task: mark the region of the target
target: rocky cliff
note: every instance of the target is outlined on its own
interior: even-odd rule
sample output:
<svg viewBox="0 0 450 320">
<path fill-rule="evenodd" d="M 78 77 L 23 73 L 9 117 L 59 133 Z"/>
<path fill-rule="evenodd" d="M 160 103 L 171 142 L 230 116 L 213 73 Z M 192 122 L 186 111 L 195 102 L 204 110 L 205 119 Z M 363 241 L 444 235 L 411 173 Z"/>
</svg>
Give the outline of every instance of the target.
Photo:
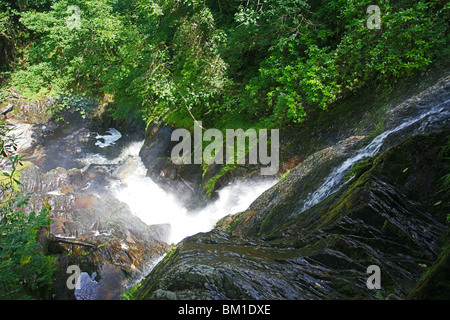
<svg viewBox="0 0 450 320">
<path fill-rule="evenodd" d="M 366 136 L 348 135 L 332 145 L 305 156 L 299 164 L 283 175 L 278 183 L 259 198 L 245 211 L 223 218 L 211 232 L 203 233 L 187 238 L 166 256 L 138 286 L 131 298 L 139 299 L 374 299 L 439 298 L 448 299 L 448 225 L 445 218 L 448 213 L 448 189 L 442 179 L 448 172 L 449 113 L 450 81 L 446 78 L 428 90 L 383 111 L 383 126 L 381 130 L 368 131 Z M 371 290 L 365 285 L 368 278 L 367 267 L 377 265 L 381 272 L 381 290 Z M 318 193 L 329 181 L 328 177 L 339 178 L 329 193 Z M 372 153 L 358 159 L 362 151 L 367 151 L 375 141 L 380 144 Z M 349 170 L 336 173 L 336 169 L 343 168 L 349 159 L 356 160 Z M 319 194 L 325 195 L 316 202 L 309 200 Z"/>
</svg>

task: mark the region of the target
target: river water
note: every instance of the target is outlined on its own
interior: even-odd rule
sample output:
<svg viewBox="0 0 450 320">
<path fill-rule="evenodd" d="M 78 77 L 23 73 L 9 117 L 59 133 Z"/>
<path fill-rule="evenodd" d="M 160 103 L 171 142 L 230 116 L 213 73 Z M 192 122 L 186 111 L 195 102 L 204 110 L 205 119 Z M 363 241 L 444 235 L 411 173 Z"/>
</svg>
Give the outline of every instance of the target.
<svg viewBox="0 0 450 320">
<path fill-rule="evenodd" d="M 44 199 L 48 199 L 54 221 L 50 229 L 54 236 L 69 239 L 77 238 L 92 243 L 99 241 L 105 246 L 96 252 L 102 256 L 102 264 L 96 272 L 87 272 L 81 268 L 80 287 L 73 292 L 78 300 L 117 299 L 130 282 L 146 275 L 165 254 L 158 244 L 152 250 L 153 238 L 157 243 L 176 244 L 185 238 L 198 233 L 210 231 L 218 220 L 225 216 L 245 211 L 255 199 L 276 183 L 277 179 L 252 180 L 236 181 L 218 190 L 218 195 L 205 206 L 194 211 L 187 209 L 177 195 L 164 190 L 147 175 L 147 169 L 139 155 L 144 143 L 144 133 L 136 130 L 118 130 L 112 127 L 100 129 L 77 117 L 73 117 L 66 123 L 31 124 L 13 120 L 14 134 L 21 134 L 17 140 L 19 152 L 27 154 L 26 160 L 32 162 L 37 169 L 28 170 L 22 182 L 24 190 L 33 194 L 29 205 L 38 211 Z M 133 272 L 133 279 L 126 279 L 121 269 Z M 5 172 L 8 168 L 8 160 L 0 165 Z M 107 248 L 106 244 L 118 241 L 117 246 Z M 134 267 L 133 260 L 139 265 L 139 271 Z M 122 226 L 114 225 L 119 220 Z M 130 219 L 132 215 L 139 219 Z"/>
<path fill-rule="evenodd" d="M 82 192 L 94 194 L 98 197 L 109 195 L 127 205 L 130 210 L 145 225 L 164 225 L 166 234 L 162 237 L 168 244 L 177 243 L 189 236 L 211 230 L 217 221 L 226 216 L 244 211 L 264 192 L 277 183 L 277 179 L 236 181 L 218 190 L 218 197 L 203 208 L 192 212 L 184 207 L 175 194 L 168 193 L 147 176 L 147 169 L 138 155 L 144 143 L 143 133 L 122 132 L 114 128 L 99 129 L 90 127 L 79 121 L 63 125 L 42 124 L 38 130 L 32 125 L 17 123 L 16 132 L 22 131 L 19 149 L 25 149 L 32 145 L 38 157 L 36 161 L 43 173 L 59 167 L 67 169 L 77 168 L 93 178 L 85 182 Z M 397 134 L 400 140 L 414 134 L 432 132 L 436 128 L 448 125 L 450 117 L 450 92 L 444 86 L 435 95 L 440 99 L 418 101 L 396 108 L 388 117 L 385 130 L 334 168 L 320 183 L 319 187 L 305 197 L 298 205 L 298 214 L 322 201 L 335 192 L 344 184 L 343 179 L 345 175 L 355 163 L 380 151 L 380 149 L 395 145 Z M 46 191 L 48 196 L 56 198 L 64 196 L 64 192 L 55 189 Z M 95 283 L 91 275 L 85 274 L 82 280 L 89 284 Z"/>
<path fill-rule="evenodd" d="M 399 124 L 397 124 L 392 128 L 386 130 L 377 136 L 366 146 L 361 149 L 353 156 L 347 159 L 330 173 L 325 179 L 321 186 L 307 197 L 300 211 L 300 213 L 310 208 L 338 190 L 343 183 L 343 178 L 352 166 L 358 162 L 377 153 L 383 145 L 386 139 L 390 136 L 408 129 L 413 128 L 407 134 L 408 136 L 426 132 L 426 126 L 440 124 L 444 125 L 450 117 L 450 98 L 442 102 L 436 101 L 427 108 L 420 110 L 419 114 L 402 120 Z"/>
<path fill-rule="evenodd" d="M 139 156 L 139 152 L 143 145 L 144 141 L 137 141 L 129 143 L 116 158 L 110 159 L 99 153 L 92 153 L 79 160 L 87 166 L 100 165 L 108 166 L 113 176 L 117 178 L 109 187 L 118 200 L 128 205 L 132 212 L 144 222 L 150 225 L 157 225 L 166 224 L 170 226 L 170 233 L 167 237 L 169 243 L 178 243 L 186 237 L 202 232 L 210 231 L 216 222 L 224 216 L 244 211 L 260 195 L 276 183 L 276 179 L 257 181 L 248 180 L 235 182 L 218 190 L 219 198 L 202 209 L 193 212 L 186 209 L 177 198 L 175 194 L 171 194 L 161 188 L 150 178 L 146 176 L 147 171 Z M 95 144 L 101 148 L 114 148 L 115 143 L 121 138 L 121 133 L 112 127 L 106 135 L 97 135 Z"/>
<path fill-rule="evenodd" d="M 47 172 L 59 167 L 69 170 L 75 167 L 88 175 L 94 170 L 95 178 L 85 184 L 83 191 L 101 197 L 107 193 L 112 194 L 120 201 L 128 206 L 132 213 L 144 223 L 150 225 L 166 225 L 167 234 L 163 238 L 169 243 L 178 243 L 186 237 L 211 230 L 216 222 L 224 216 L 237 213 L 246 210 L 256 198 L 276 183 L 277 179 L 254 180 L 236 181 L 218 190 L 218 197 L 204 208 L 193 211 L 186 209 L 178 199 L 176 194 L 172 194 L 164 190 L 150 178 L 146 176 L 147 170 L 139 155 L 144 142 L 142 134 L 131 132 L 121 132 L 115 128 L 99 130 L 92 128 L 83 121 L 73 120 L 67 124 L 54 126 L 44 125 L 38 130 L 41 134 L 36 134 L 35 149 L 41 148 L 45 150 L 44 161 L 40 166 L 42 172 Z M 21 131 L 27 133 L 32 132 L 31 125 L 17 123 L 16 131 Z M 29 147 L 32 134 L 25 134 L 20 142 L 25 147 Z M 50 196 L 58 196 L 62 193 L 57 190 L 52 190 L 46 194 Z"/>
</svg>

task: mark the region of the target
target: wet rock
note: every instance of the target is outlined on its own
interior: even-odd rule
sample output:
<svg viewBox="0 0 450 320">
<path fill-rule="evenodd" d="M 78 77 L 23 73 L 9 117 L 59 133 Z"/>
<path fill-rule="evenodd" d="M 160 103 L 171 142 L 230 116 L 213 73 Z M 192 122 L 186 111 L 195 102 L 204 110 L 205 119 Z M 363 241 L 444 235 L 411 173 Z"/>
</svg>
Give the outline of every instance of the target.
<svg viewBox="0 0 450 320">
<path fill-rule="evenodd" d="M 19 97 L 11 97 L 6 100 L 7 105 L 12 110 L 8 110 L 13 113 L 15 118 L 24 121 L 28 121 L 32 123 L 45 123 L 51 120 L 51 115 L 46 110 L 55 103 L 55 99 L 50 97 L 46 97 L 38 101 L 33 102 L 25 100 Z"/>
<path fill-rule="evenodd" d="M 189 210 L 197 210 L 207 205 L 211 200 L 215 200 L 218 195 L 216 191 L 232 182 L 243 179 L 260 178 L 260 169 L 259 165 L 243 165 L 227 166 L 223 164 L 213 164 L 209 166 L 202 164 L 174 164 L 171 159 L 171 154 L 173 147 L 177 145 L 180 141 L 171 141 L 171 136 L 174 128 L 166 126 L 158 126 L 154 125 L 149 127 L 146 132 L 146 136 L 144 144 L 139 154 L 147 170 L 147 174 L 151 179 L 165 190 L 177 195 L 178 200 Z M 195 146 L 191 146 L 192 151 Z M 227 172 L 221 173 L 222 170 Z M 211 181 L 215 182 L 210 185 Z"/>
<path fill-rule="evenodd" d="M 264 208 L 274 192 L 267 192 L 245 213 L 236 215 L 240 223 L 227 218 L 219 229 L 190 237 L 181 242 L 175 252 L 157 266 L 146 279 L 136 293 L 135 299 L 370 299 L 376 298 L 376 293 L 366 287 L 368 265 L 379 265 L 382 271 L 382 294 L 395 298 L 405 298 L 414 287 L 423 273 L 422 264 L 431 265 L 438 255 L 443 238 L 448 229 L 444 222 L 445 210 L 433 206 L 436 183 L 445 171 L 443 162 L 435 160 L 449 131 L 438 135 L 416 136 L 387 151 L 373 160 L 370 169 L 321 203 L 298 215 L 292 214 L 293 207 L 285 204 L 300 196 L 295 191 L 277 199 L 277 205 L 266 209 L 264 219 L 278 211 L 277 220 L 285 218 L 284 222 L 276 227 L 258 229 L 252 224 L 245 222 Z M 417 184 L 403 183 L 414 177 Z M 407 163 L 409 167 L 408 171 L 398 170 Z M 419 186 L 426 194 L 417 192 Z"/>
<path fill-rule="evenodd" d="M 0 114 L 5 115 L 12 110 L 13 110 L 13 105 L 14 104 L 8 103 L 5 105 L 0 106 Z"/>
<path fill-rule="evenodd" d="M 78 169 L 67 170 L 63 168 L 57 168 L 46 173 L 42 173 L 40 168 L 30 162 L 21 172 L 22 188 L 24 192 L 32 192 L 28 210 L 39 211 L 45 198 L 51 206 L 51 217 L 53 221 L 49 230 L 48 252 L 57 256 L 60 262 L 59 270 L 55 275 L 54 299 L 117 299 L 123 291 L 126 284 L 135 279 L 156 259 L 164 253 L 167 248 L 166 240 L 167 231 L 165 226 L 149 226 L 145 224 L 132 214 L 127 206 L 116 199 L 111 193 L 102 192 L 101 196 L 91 189 L 86 188 L 87 182 L 93 180 L 92 171 L 83 172 Z M 65 269 L 70 265 L 78 265 L 82 272 L 92 273 L 96 272 L 98 281 L 85 281 L 87 288 L 82 288 L 80 292 L 68 291 L 68 287 L 60 284 L 66 281 L 69 275 L 65 273 Z M 64 257 L 70 256 L 69 261 Z"/>
<path fill-rule="evenodd" d="M 184 165 L 176 165 L 171 160 L 171 155 L 172 149 L 178 142 L 171 142 L 171 136 L 174 129 L 167 126 L 158 126 L 154 125 L 149 127 L 146 132 L 145 142 L 139 153 L 142 161 L 147 169 L 147 175 L 156 183 L 164 189 L 177 195 L 178 199 L 188 208 L 192 209 L 201 207 L 207 203 L 207 199 L 204 194 L 201 186 L 202 180 L 202 170 L 201 165 L 190 164 Z"/>
<path fill-rule="evenodd" d="M 443 195 L 440 181 L 447 171 L 441 152 L 449 136 L 448 125 L 448 100 L 450 96 L 450 78 L 448 77 L 419 95 L 395 106 L 396 97 L 386 108 L 374 105 L 373 110 L 361 106 L 370 103 L 361 98 L 356 105 L 352 99 L 339 106 L 328 115 L 314 119 L 314 123 L 305 122 L 298 133 L 293 127 L 286 131 L 293 134 L 282 152 L 282 163 L 292 163 L 278 184 L 268 190 L 245 211 L 222 219 L 211 232 L 199 234 L 185 239 L 156 266 L 133 295 L 134 299 L 378 299 L 380 294 L 391 299 L 428 296 L 434 287 L 444 290 L 434 296 L 445 296 L 442 270 L 446 270 L 447 255 L 439 253 L 448 245 L 448 225 L 444 222 L 449 208 L 439 205 L 448 202 L 448 195 Z M 304 200 L 321 186 L 326 177 L 346 159 L 351 157 L 381 133 L 386 132 L 432 109 L 433 114 L 387 137 L 376 154 L 358 163 L 340 183 L 336 191 L 303 211 Z M 366 287 L 367 269 L 372 264 L 381 268 L 381 289 L 379 293 Z M 436 260 L 438 275 L 417 283 L 424 273 L 423 265 L 432 265 Z M 220 170 L 212 167 L 212 177 Z M 416 286 L 420 293 L 411 294 Z"/>
<path fill-rule="evenodd" d="M 265 192 L 258 200 L 254 202 L 246 212 L 232 220 L 233 228 L 233 232 L 237 235 L 243 233 L 257 235 L 263 232 L 276 229 L 286 222 L 300 210 L 302 204 L 301 200 L 306 198 L 311 191 L 319 187 L 321 182 L 332 170 L 337 164 L 361 147 L 363 142 L 364 137 L 356 136 L 344 140 L 334 146 L 317 152 L 313 154 L 296 167 L 290 171 L 286 177 L 275 186 Z M 229 225 L 222 225 L 219 222 L 217 227 L 226 230 Z M 287 199 L 296 199 L 298 200 L 287 201 Z M 283 211 L 282 215 L 276 214 Z M 290 215 L 285 213 L 290 211 Z"/>
</svg>

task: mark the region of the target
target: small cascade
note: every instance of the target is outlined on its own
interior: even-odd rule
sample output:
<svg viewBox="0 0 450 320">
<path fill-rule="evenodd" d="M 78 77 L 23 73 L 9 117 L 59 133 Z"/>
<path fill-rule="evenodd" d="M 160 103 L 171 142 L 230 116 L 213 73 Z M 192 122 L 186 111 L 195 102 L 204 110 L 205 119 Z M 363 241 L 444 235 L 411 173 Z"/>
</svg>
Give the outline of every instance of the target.
<svg viewBox="0 0 450 320">
<path fill-rule="evenodd" d="M 302 208 L 299 213 L 303 212 L 322 201 L 330 195 L 337 191 L 344 183 L 343 178 L 352 166 L 365 158 L 375 155 L 380 149 L 388 136 L 394 133 L 399 132 L 416 124 L 420 124 L 419 128 L 411 134 L 416 134 L 424 131 L 424 125 L 428 122 L 423 120 L 441 114 L 449 114 L 449 110 L 448 105 L 450 100 L 441 103 L 418 116 L 408 119 L 397 126 L 382 133 L 375 137 L 367 146 L 360 150 L 353 156 L 345 161 L 328 175 L 322 185 L 317 190 L 307 196 Z M 434 121 L 439 121 L 439 119 L 434 119 Z"/>
</svg>

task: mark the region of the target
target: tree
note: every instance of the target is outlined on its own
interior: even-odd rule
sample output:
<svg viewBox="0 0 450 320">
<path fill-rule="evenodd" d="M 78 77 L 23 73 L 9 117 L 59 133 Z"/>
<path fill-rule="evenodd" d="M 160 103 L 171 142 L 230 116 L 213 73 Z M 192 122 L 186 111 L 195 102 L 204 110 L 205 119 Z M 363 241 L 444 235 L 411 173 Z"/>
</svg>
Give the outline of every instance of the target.
<svg viewBox="0 0 450 320">
<path fill-rule="evenodd" d="M 25 96 L 75 94 L 91 96 L 100 100 L 105 94 L 114 95 L 117 108 L 114 116 L 125 118 L 132 116 L 142 117 L 148 122 L 164 122 L 177 126 L 192 126 L 192 117 L 209 122 L 204 125 L 227 127 L 233 119 L 254 124 L 261 123 L 272 125 L 301 122 L 307 117 L 327 109 L 335 102 L 372 85 L 392 85 L 400 79 L 423 71 L 449 54 L 449 20 L 450 5 L 440 0 L 417 1 L 407 0 L 394 1 L 384 0 L 379 1 L 381 29 L 367 28 L 368 8 L 374 4 L 370 1 L 342 0 L 325 1 L 309 0 L 253 0 L 249 1 L 151 0 L 53 0 L 50 7 L 26 8 L 20 15 L 20 22 L 33 36 L 33 45 L 25 50 L 28 59 L 22 68 L 12 74 L 12 85 Z M 81 14 L 81 28 L 70 28 L 66 23 L 72 13 L 67 11 L 69 6 L 78 6 Z"/>
</svg>

